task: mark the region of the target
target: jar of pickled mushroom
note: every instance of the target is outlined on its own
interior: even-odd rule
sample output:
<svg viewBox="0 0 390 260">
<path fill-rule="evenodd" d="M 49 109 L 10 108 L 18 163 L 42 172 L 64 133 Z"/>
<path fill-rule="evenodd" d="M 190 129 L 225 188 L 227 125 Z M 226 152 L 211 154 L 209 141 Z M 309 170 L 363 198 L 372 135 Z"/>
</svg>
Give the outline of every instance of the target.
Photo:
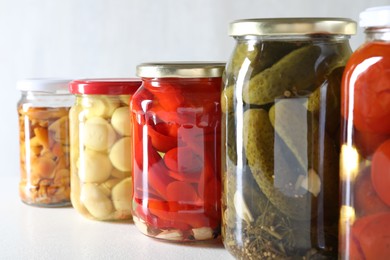
<svg viewBox="0 0 390 260">
<path fill-rule="evenodd" d="M 360 14 L 360 26 L 365 28 L 366 41 L 352 55 L 346 66 L 342 82 L 341 129 L 342 133 L 340 165 L 341 187 L 340 236 L 340 259 L 388 259 L 390 255 L 390 120 L 390 6 L 368 8 Z"/>
<path fill-rule="evenodd" d="M 142 83 L 139 79 L 87 79 L 72 81 L 69 85 L 70 91 L 76 96 L 76 100 L 70 111 L 71 157 L 71 201 L 74 208 L 85 217 L 96 220 L 120 220 L 131 219 L 131 200 L 132 184 L 131 180 L 132 168 L 132 133 L 131 128 L 132 126 L 129 107 L 131 97 Z"/>
<path fill-rule="evenodd" d="M 221 78 L 225 64 L 221 63 L 145 63 L 137 66 L 137 75 L 142 77 L 143 85 L 132 98 L 131 108 L 134 125 L 133 132 L 134 148 L 133 173 L 133 221 L 143 234 L 159 239 L 174 241 L 195 241 L 210 240 L 218 237 L 220 233 L 220 188 L 221 184 L 220 175 L 220 150 L 221 112 L 220 108 Z"/>
<path fill-rule="evenodd" d="M 20 149 L 20 170 L 21 176 L 19 186 L 19 192 L 21 200 L 25 203 L 31 205 L 47 207 L 57 207 L 70 205 L 70 166 L 69 143 L 69 131 L 68 112 L 74 101 L 74 97 L 69 93 L 67 84 L 71 80 L 49 79 L 45 79 L 28 79 L 17 81 L 17 87 L 21 92 L 21 97 L 17 105 L 19 119 Z"/>
<path fill-rule="evenodd" d="M 279 259 L 301 258 L 308 259 L 337 258 L 338 247 L 339 183 L 339 134 L 340 84 L 345 65 L 351 53 L 349 38 L 356 30 L 356 23 L 349 19 L 329 18 L 277 18 L 275 19 L 254 19 L 233 21 L 230 25 L 229 32 L 236 40 L 236 45 L 227 66 L 224 87 L 221 97 L 223 120 L 222 135 L 225 140 L 222 147 L 222 184 L 222 216 L 223 220 L 222 233 L 225 247 L 237 258 L 244 259 L 274 258 Z"/>
</svg>

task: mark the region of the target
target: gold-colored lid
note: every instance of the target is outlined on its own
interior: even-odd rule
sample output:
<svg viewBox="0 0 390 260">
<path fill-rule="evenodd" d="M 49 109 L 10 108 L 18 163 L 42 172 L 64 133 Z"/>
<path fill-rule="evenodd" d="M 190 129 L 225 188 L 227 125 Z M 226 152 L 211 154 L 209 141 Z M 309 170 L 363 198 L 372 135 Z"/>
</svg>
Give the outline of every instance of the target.
<svg viewBox="0 0 390 260">
<path fill-rule="evenodd" d="M 258 36 L 269 35 L 298 35 L 321 34 L 346 35 L 351 35 L 356 34 L 356 22 L 350 19 L 342 18 L 271 18 L 267 19 L 249 19 L 237 20 L 230 23 L 229 30 L 229 36 L 239 36 L 254 35 Z"/>
<path fill-rule="evenodd" d="M 147 78 L 202 78 L 217 77 L 221 77 L 225 67 L 225 63 L 219 62 L 159 62 L 155 63 L 143 63 L 138 65 L 136 71 L 137 76 Z"/>
</svg>

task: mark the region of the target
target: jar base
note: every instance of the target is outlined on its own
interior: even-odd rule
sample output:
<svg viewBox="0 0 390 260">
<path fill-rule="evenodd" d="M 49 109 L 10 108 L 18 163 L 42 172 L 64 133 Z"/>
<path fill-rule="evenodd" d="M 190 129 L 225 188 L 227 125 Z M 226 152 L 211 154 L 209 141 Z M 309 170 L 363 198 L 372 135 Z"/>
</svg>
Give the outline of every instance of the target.
<svg viewBox="0 0 390 260">
<path fill-rule="evenodd" d="M 43 208 L 57 208 L 68 207 L 72 207 L 71 202 L 69 201 L 67 201 L 55 203 L 46 204 L 42 203 L 34 203 L 22 200 L 21 200 L 23 203 L 29 206 L 31 206 Z"/>
</svg>

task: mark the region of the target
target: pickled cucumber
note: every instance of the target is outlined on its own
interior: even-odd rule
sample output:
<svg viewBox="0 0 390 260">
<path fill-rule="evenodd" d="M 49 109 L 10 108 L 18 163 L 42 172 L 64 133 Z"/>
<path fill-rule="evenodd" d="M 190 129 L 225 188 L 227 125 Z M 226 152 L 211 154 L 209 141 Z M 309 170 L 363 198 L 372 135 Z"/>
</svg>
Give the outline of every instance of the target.
<svg viewBox="0 0 390 260">
<path fill-rule="evenodd" d="M 233 53 L 231 60 L 228 67 L 228 71 L 236 77 L 243 65 L 244 61 L 248 60 L 250 63 L 250 67 L 252 68 L 250 72 L 252 77 L 258 73 L 268 68 L 283 57 L 292 51 L 302 46 L 296 43 L 281 41 L 266 41 L 259 44 L 254 44 L 239 42 L 236 46 Z"/>
<path fill-rule="evenodd" d="M 234 106 L 234 86 L 230 85 L 232 86 L 228 86 L 224 89 L 223 90 L 221 96 L 221 110 L 224 114 L 225 113 L 233 112 Z"/>
<path fill-rule="evenodd" d="M 270 202 L 282 212 L 293 219 L 306 220 L 311 218 L 310 195 L 289 197 L 284 195 L 279 189 L 274 188 L 274 130 L 268 117 L 268 111 L 261 109 L 249 109 L 244 114 L 244 129 L 245 129 L 243 138 L 246 156 L 254 178 L 262 191 L 266 195 Z M 289 170 L 285 167 L 283 169 L 287 172 L 279 174 L 287 175 Z"/>
<path fill-rule="evenodd" d="M 301 44 L 280 41 L 276 42 L 264 42 L 259 45 L 252 45 L 241 43 L 237 44 L 232 56 L 231 62 L 229 64 L 227 70 L 229 77 L 225 81 L 225 87 L 221 96 L 221 106 L 224 113 L 232 112 L 234 107 L 234 96 L 236 87 L 236 79 L 240 70 L 241 70 L 245 59 L 249 62 L 246 66 L 248 67 L 244 76 L 251 78 L 255 76 L 260 72 L 268 68 L 292 51 L 301 47 Z M 261 52 L 257 51 L 261 49 Z"/>
<path fill-rule="evenodd" d="M 279 99 L 269 111 L 269 118 L 272 125 L 276 132 L 281 138 L 292 152 L 300 164 L 302 168 L 306 170 L 309 168 L 308 159 L 308 151 L 309 143 L 308 138 L 309 134 L 308 123 L 308 112 L 303 105 L 307 98 L 290 98 L 288 99 Z"/>
<path fill-rule="evenodd" d="M 324 197 L 324 205 L 319 205 L 322 207 L 315 210 L 325 213 L 325 216 L 334 216 L 338 214 L 338 171 L 338 151 L 333 141 L 325 131 L 324 125 L 320 125 L 316 117 L 311 113 L 307 111 L 303 104 L 305 100 L 302 98 L 294 98 L 292 99 L 285 99 L 277 101 L 273 107 L 269 111 L 270 120 L 276 132 L 281 138 L 294 155 L 300 164 L 302 168 L 308 171 L 313 170 L 319 176 L 321 191 Z"/>
<path fill-rule="evenodd" d="M 328 133 L 335 138 L 339 138 L 336 134 L 340 124 L 340 116 L 339 118 L 341 100 L 340 93 L 340 88 L 344 67 L 338 67 L 331 72 L 326 78 L 322 85 L 317 88 L 309 97 L 307 105 L 307 110 L 313 113 L 317 117 L 319 121 L 325 120 L 325 126 Z"/>
<path fill-rule="evenodd" d="M 302 90 L 305 90 L 311 87 L 316 81 L 316 63 L 321 53 L 321 48 L 313 45 L 309 45 L 290 52 L 271 67 L 261 72 L 250 80 L 248 84 L 243 86 L 243 100 L 247 103 L 261 105 L 273 102 L 275 98 L 283 96 L 287 90 L 292 93 Z"/>
<path fill-rule="evenodd" d="M 235 166 L 237 162 L 236 137 L 236 124 L 234 116 L 234 114 L 229 113 L 231 114 L 226 115 L 227 119 L 226 132 L 227 139 L 226 142 L 227 153 L 228 157 Z"/>
<path fill-rule="evenodd" d="M 255 46 L 243 43 L 238 43 L 235 48 L 233 52 L 233 54 L 230 60 L 232 60 L 231 61 L 228 66 L 228 71 L 230 71 L 233 75 L 237 75 L 245 59 L 247 59 L 250 61 L 256 60 L 255 59 L 258 54 L 258 48 Z"/>
</svg>

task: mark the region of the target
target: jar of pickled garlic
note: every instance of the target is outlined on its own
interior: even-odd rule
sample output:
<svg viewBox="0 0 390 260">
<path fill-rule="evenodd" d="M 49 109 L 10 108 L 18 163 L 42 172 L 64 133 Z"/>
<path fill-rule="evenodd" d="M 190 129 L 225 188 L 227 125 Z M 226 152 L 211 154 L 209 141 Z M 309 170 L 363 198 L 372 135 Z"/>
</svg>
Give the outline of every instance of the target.
<svg viewBox="0 0 390 260">
<path fill-rule="evenodd" d="M 21 97 L 17 105 L 19 119 L 20 149 L 20 170 L 21 176 L 19 186 L 19 192 L 21 200 L 25 203 L 31 205 L 47 207 L 57 207 L 70 205 L 70 180 L 69 129 L 68 112 L 74 101 L 74 97 L 69 93 L 67 84 L 71 80 L 49 79 L 25 79 L 17 82 L 17 87 L 21 92 Z"/>
<path fill-rule="evenodd" d="M 144 81 L 142 86 L 133 97 L 131 107 L 134 126 L 133 139 L 134 143 L 133 150 L 133 221 L 142 233 L 148 236 L 164 240 L 177 241 L 195 241 L 210 240 L 218 237 L 220 233 L 220 188 L 221 184 L 220 175 L 220 148 L 221 114 L 220 105 L 221 77 L 224 70 L 225 63 L 145 63 L 137 66 L 137 74 Z"/>
<path fill-rule="evenodd" d="M 132 96 L 142 83 L 137 79 L 86 79 L 72 81 L 69 85 L 70 92 L 76 96 L 76 100 L 69 113 L 70 120 L 71 148 L 71 201 L 74 208 L 85 217 L 96 220 L 120 220 L 131 219 L 132 165 L 132 123 L 129 108 L 129 103 Z"/>
<path fill-rule="evenodd" d="M 388 259 L 390 255 L 390 120 L 390 6 L 368 8 L 360 14 L 360 26 L 365 28 L 366 41 L 352 55 L 346 66 L 342 82 L 342 102 L 341 111 L 342 121 L 341 128 L 342 132 L 340 165 L 341 187 L 340 234 L 339 240 L 340 246 L 340 259 Z"/>
<path fill-rule="evenodd" d="M 222 168 L 222 216 L 223 220 L 222 235 L 225 246 L 231 254 L 240 259 L 252 259 L 267 258 L 286 259 L 295 258 L 314 259 L 337 258 L 338 244 L 339 188 L 339 132 L 340 84 L 345 65 L 352 52 L 349 43 L 349 37 L 356 32 L 356 23 L 349 19 L 329 18 L 278 18 L 239 20 L 231 23 L 229 31 L 236 41 L 236 45 L 227 66 L 223 92 L 221 96 L 223 129 Z"/>
</svg>

